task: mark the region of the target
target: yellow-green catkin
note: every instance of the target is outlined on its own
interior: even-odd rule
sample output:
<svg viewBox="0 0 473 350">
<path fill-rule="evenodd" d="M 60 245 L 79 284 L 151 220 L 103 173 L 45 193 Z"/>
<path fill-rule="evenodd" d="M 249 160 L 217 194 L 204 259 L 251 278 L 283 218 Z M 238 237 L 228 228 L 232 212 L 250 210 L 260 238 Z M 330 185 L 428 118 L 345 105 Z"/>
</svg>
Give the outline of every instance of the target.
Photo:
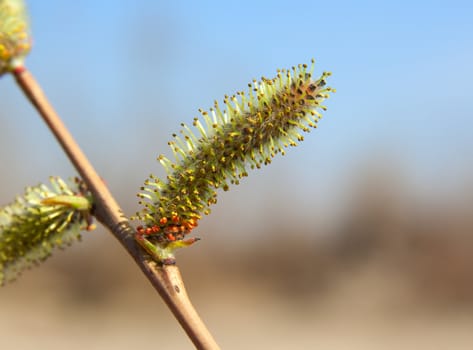
<svg viewBox="0 0 473 350">
<path fill-rule="evenodd" d="M 92 207 L 92 199 L 79 179 L 69 185 L 58 177 L 51 177 L 51 187 L 43 185 L 26 188 L 24 195 L 16 198 L 14 202 L 0 209 L 0 285 L 16 278 L 23 270 L 44 260 L 51 255 L 52 249 L 56 247 L 62 248 L 69 245 L 74 241 L 80 240 L 80 229 L 91 229 L 90 216 L 90 211 Z"/>
<path fill-rule="evenodd" d="M 210 212 L 209 206 L 216 203 L 216 189 L 221 188 L 226 191 L 231 184 L 238 184 L 241 178 L 247 176 L 248 169 L 259 168 L 263 165 L 269 164 L 274 156 L 279 153 L 284 154 L 284 149 L 289 146 L 295 146 L 304 138 L 303 133 L 315 128 L 321 116 L 320 111 L 326 109 L 322 104 L 333 90 L 326 86 L 326 79 L 331 74 L 325 72 L 319 77 L 313 78 L 314 60 L 310 68 L 304 64 L 288 70 L 280 70 L 275 78 L 256 80 L 249 84 L 248 92 L 238 92 L 232 96 L 225 96 L 222 109 L 216 101 L 214 107 L 207 111 L 200 110 L 202 117 L 194 119 L 193 124 L 196 133 L 183 123 L 180 135 L 175 134 L 169 144 L 174 154 L 173 161 L 161 155 L 157 158 L 167 171 L 167 180 L 163 181 L 152 175 L 147 180 L 138 195 L 144 208 L 135 216 L 144 224 L 138 228 L 138 233 L 158 237 L 158 242 L 179 240 L 196 226 L 202 215 Z"/>
<path fill-rule="evenodd" d="M 0 76 L 5 73 L 10 71 L 22 65 L 25 57 L 31 49 L 31 39 L 29 29 L 29 24 L 24 1 L 18 0 L 0 0 Z"/>
</svg>

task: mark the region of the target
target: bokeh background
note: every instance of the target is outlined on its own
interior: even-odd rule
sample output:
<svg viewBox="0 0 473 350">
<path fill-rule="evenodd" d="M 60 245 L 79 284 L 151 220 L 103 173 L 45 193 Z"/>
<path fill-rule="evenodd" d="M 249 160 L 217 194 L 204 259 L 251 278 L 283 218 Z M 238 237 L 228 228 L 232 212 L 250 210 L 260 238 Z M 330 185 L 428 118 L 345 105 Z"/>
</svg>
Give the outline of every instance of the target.
<svg viewBox="0 0 473 350">
<path fill-rule="evenodd" d="M 182 122 L 190 122 L 200 108 L 209 108 L 214 101 L 243 88 L 254 78 L 274 76 L 276 69 L 317 60 L 316 72 L 332 71 L 331 86 L 338 88 L 320 125 L 303 143 L 221 196 L 211 215 L 204 218 L 195 234 L 204 239 L 192 248 L 179 253 L 179 262 L 193 301 L 223 349 L 473 349 L 473 111 L 471 83 L 473 79 L 473 3 L 469 1 L 305 1 L 172 2 L 148 1 L 48 1 L 29 1 L 35 45 L 27 63 L 77 139 L 128 214 L 138 210 L 135 194 L 149 173 L 164 174 L 155 158 L 159 153 L 170 154 L 166 143 Z M 84 235 L 83 242 L 57 254 L 40 268 L 25 272 L 18 281 L 0 290 L 0 345 L 2 349 L 126 349 L 133 348 L 187 349 L 193 347 L 160 299 L 111 235 L 100 229 Z M 47 181 L 48 175 L 72 176 L 76 173 L 10 76 L 0 79 L 0 204 L 7 204 L 27 186 Z"/>
</svg>

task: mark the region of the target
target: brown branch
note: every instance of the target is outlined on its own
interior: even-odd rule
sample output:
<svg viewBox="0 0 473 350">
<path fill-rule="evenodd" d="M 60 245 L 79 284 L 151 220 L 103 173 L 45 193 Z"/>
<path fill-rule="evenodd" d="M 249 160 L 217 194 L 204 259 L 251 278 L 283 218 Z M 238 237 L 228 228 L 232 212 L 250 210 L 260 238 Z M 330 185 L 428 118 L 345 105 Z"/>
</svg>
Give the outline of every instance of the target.
<svg viewBox="0 0 473 350">
<path fill-rule="evenodd" d="M 132 257 L 170 309 L 198 350 L 199 349 L 219 349 L 217 344 L 194 308 L 188 296 L 179 270 L 177 266 L 169 265 L 160 266 L 147 258 L 144 252 L 137 244 L 133 237 L 134 231 L 121 209 L 106 186 L 71 135 L 60 118 L 47 99 L 38 83 L 27 69 L 23 67 L 14 69 L 13 74 L 17 82 L 27 97 L 42 117 L 81 176 L 94 196 L 96 209 L 94 214 L 99 221 L 110 230 Z"/>
</svg>

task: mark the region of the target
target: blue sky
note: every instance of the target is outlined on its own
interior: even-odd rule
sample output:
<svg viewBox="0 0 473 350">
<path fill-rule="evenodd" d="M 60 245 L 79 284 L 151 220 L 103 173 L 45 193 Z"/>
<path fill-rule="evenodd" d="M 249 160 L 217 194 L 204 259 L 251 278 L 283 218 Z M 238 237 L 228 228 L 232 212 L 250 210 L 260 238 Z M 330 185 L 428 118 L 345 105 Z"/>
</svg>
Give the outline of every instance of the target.
<svg viewBox="0 0 473 350">
<path fill-rule="evenodd" d="M 57 1 L 29 1 L 35 45 L 27 63 L 87 153 L 113 188 L 123 192 L 122 200 L 129 198 L 149 172 L 162 173 L 154 159 L 158 153 L 168 153 L 166 143 L 171 133 L 177 131 L 181 122 L 191 121 L 200 107 L 207 108 L 217 99 L 245 88 L 248 82 L 263 75 L 271 77 L 276 70 L 317 59 L 316 72 L 328 70 L 334 74 L 329 83 L 338 90 L 327 103 L 329 109 L 319 127 L 302 144 L 259 174 L 250 176 L 247 191 L 242 184 L 234 194 L 225 194 L 235 207 L 251 198 L 253 192 L 275 196 L 275 202 L 299 202 L 315 207 L 341 200 L 357 169 L 372 161 L 402 169 L 399 174 L 420 193 L 435 196 L 457 190 L 471 177 L 473 160 L 473 111 L 471 83 L 473 79 L 473 3 L 469 1 L 297 1 L 224 2 L 94 1 L 67 2 Z M 75 174 L 9 77 L 0 81 L 0 146 L 11 151 L 1 155 L 12 165 L 2 173 L 5 179 L 19 183 L 1 191 L 2 198 L 21 191 L 23 185 L 36 183 L 51 174 Z M 311 202 L 315 196 L 322 202 Z"/>
</svg>

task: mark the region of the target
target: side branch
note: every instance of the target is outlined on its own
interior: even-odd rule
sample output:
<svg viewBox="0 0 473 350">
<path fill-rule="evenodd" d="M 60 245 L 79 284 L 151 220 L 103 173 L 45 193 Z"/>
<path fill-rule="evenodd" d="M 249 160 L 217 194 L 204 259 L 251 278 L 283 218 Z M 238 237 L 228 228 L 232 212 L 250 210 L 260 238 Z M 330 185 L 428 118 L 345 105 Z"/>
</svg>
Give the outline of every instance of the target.
<svg viewBox="0 0 473 350">
<path fill-rule="evenodd" d="M 27 97 L 42 117 L 79 173 L 93 195 L 96 207 L 94 214 L 99 221 L 110 230 L 132 257 L 153 286 L 164 300 L 196 347 L 200 349 L 219 349 L 217 344 L 192 305 L 187 295 L 181 275 L 177 266 L 159 266 L 154 262 L 147 259 L 144 253 L 133 238 L 134 230 L 124 215 L 120 207 L 68 130 L 45 96 L 39 84 L 25 67 L 18 67 L 13 72 L 15 79 Z"/>
<path fill-rule="evenodd" d="M 27 97 L 39 113 L 50 129 L 92 193 L 97 207 L 96 217 L 100 221 L 107 227 L 111 228 L 119 222 L 126 220 L 119 206 L 108 189 L 74 139 L 50 103 L 37 82 L 29 71 L 23 67 L 15 69 L 14 73 L 15 79 Z M 129 242 L 122 236 L 116 236 L 122 244 L 128 244 L 124 247 L 130 252 Z"/>
</svg>

